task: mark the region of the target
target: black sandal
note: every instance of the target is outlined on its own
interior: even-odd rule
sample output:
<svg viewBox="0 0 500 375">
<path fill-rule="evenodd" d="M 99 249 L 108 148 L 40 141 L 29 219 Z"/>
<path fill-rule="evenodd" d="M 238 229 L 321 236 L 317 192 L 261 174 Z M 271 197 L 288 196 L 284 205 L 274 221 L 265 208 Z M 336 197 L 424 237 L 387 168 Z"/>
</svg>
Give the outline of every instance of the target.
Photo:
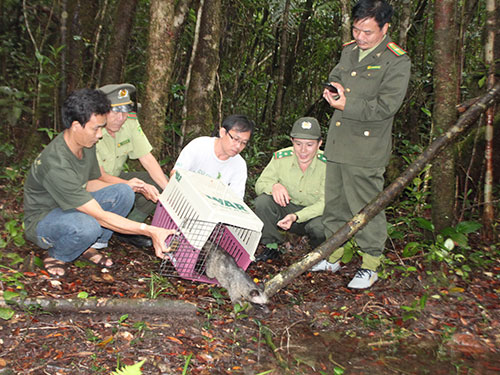
<svg viewBox="0 0 500 375">
<path fill-rule="evenodd" d="M 51 257 L 46 257 L 43 261 L 45 271 L 49 274 L 49 276 L 56 278 L 58 278 L 66 276 L 67 270 L 69 265 L 70 264 Z M 63 273 L 60 275 L 50 271 L 53 271 L 57 269 L 62 269 Z"/>
<path fill-rule="evenodd" d="M 83 253 L 82 253 L 80 257 L 88 262 L 98 266 L 98 267 L 105 268 L 110 268 L 114 266 L 114 262 L 110 265 L 106 264 L 108 260 L 113 260 L 109 257 L 108 257 L 94 248 L 89 248 Z M 100 256 L 99 260 L 97 261 L 93 260 L 96 256 Z"/>
</svg>

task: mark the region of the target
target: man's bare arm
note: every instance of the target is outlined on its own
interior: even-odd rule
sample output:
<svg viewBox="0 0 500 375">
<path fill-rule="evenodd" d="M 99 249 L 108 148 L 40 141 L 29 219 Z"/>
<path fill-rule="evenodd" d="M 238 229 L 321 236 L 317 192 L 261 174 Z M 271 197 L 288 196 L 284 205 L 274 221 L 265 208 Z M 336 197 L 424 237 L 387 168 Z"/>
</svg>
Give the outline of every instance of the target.
<svg viewBox="0 0 500 375">
<path fill-rule="evenodd" d="M 167 186 L 168 180 L 166 176 L 158 162 L 151 152 L 138 159 L 142 165 L 146 170 L 154 181 L 158 184 L 162 190 Z"/>
<path fill-rule="evenodd" d="M 114 231 L 126 234 L 130 234 L 143 235 L 151 237 L 155 251 L 155 253 L 159 258 L 163 259 L 170 250 L 166 247 L 165 242 L 166 238 L 176 232 L 174 229 L 166 229 L 140 223 L 133 221 L 111 212 L 103 210 L 99 203 L 94 199 L 77 208 L 77 210 L 95 218 L 101 226 Z"/>
</svg>

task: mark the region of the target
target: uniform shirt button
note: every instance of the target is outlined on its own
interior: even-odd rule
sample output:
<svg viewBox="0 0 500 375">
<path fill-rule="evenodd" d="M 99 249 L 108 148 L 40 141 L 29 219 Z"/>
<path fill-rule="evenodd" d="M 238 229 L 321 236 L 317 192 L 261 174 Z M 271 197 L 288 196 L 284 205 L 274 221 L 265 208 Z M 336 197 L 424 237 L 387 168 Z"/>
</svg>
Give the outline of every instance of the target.
<svg viewBox="0 0 500 375">
<path fill-rule="evenodd" d="M 345 91 L 349 93 L 351 90 L 350 88 L 346 88 L 346 90 Z"/>
<path fill-rule="evenodd" d="M 334 124 L 338 127 L 342 124 L 340 123 L 342 122 L 338 121 Z"/>
<path fill-rule="evenodd" d="M 352 73 L 351 71 L 351 76 L 353 76 L 353 77 L 357 75 L 357 74 L 354 70 Z"/>
<path fill-rule="evenodd" d="M 366 132 L 365 130 L 363 134 L 364 134 L 365 137 L 366 135 L 368 137 L 370 135 L 370 131 L 366 130 Z"/>
</svg>

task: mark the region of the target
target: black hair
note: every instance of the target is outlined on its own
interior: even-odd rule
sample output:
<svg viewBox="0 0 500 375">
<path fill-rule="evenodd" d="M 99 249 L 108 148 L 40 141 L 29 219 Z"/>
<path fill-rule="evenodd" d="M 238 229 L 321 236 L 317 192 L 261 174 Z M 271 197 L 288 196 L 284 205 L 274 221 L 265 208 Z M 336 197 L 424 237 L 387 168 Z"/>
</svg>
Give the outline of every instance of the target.
<svg viewBox="0 0 500 375">
<path fill-rule="evenodd" d="M 234 128 L 237 132 L 246 132 L 250 131 L 251 135 L 252 135 L 255 127 L 255 123 L 246 116 L 238 114 L 234 114 L 225 118 L 221 126 L 223 128 L 228 132 L 229 131 Z"/>
<path fill-rule="evenodd" d="M 73 122 L 77 121 L 84 127 L 85 125 L 90 119 L 93 114 L 98 115 L 106 115 L 111 109 L 111 104 L 109 100 L 101 90 L 85 88 L 74 91 L 67 97 L 62 106 L 62 119 L 63 127 L 67 129 L 70 128 Z"/>
<path fill-rule="evenodd" d="M 390 22 L 393 14 L 393 7 L 384 0 L 359 0 L 352 9 L 352 18 L 353 22 L 359 21 L 368 18 L 374 18 L 380 28 L 382 28 L 386 23 Z"/>
</svg>

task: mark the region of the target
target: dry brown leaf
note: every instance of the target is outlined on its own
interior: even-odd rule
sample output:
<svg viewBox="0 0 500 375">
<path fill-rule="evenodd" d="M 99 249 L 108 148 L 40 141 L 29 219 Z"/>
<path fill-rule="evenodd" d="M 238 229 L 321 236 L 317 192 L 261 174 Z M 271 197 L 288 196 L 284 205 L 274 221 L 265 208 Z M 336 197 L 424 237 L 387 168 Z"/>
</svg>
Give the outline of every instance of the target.
<svg viewBox="0 0 500 375">
<path fill-rule="evenodd" d="M 108 273 L 104 273 L 103 275 L 102 273 L 102 279 L 107 282 L 109 283 L 113 283 L 115 281 L 113 276 L 112 275 Z"/>
<path fill-rule="evenodd" d="M 168 339 L 181 345 L 184 343 L 180 340 L 176 338 L 171 336 L 167 336 Z"/>
</svg>

